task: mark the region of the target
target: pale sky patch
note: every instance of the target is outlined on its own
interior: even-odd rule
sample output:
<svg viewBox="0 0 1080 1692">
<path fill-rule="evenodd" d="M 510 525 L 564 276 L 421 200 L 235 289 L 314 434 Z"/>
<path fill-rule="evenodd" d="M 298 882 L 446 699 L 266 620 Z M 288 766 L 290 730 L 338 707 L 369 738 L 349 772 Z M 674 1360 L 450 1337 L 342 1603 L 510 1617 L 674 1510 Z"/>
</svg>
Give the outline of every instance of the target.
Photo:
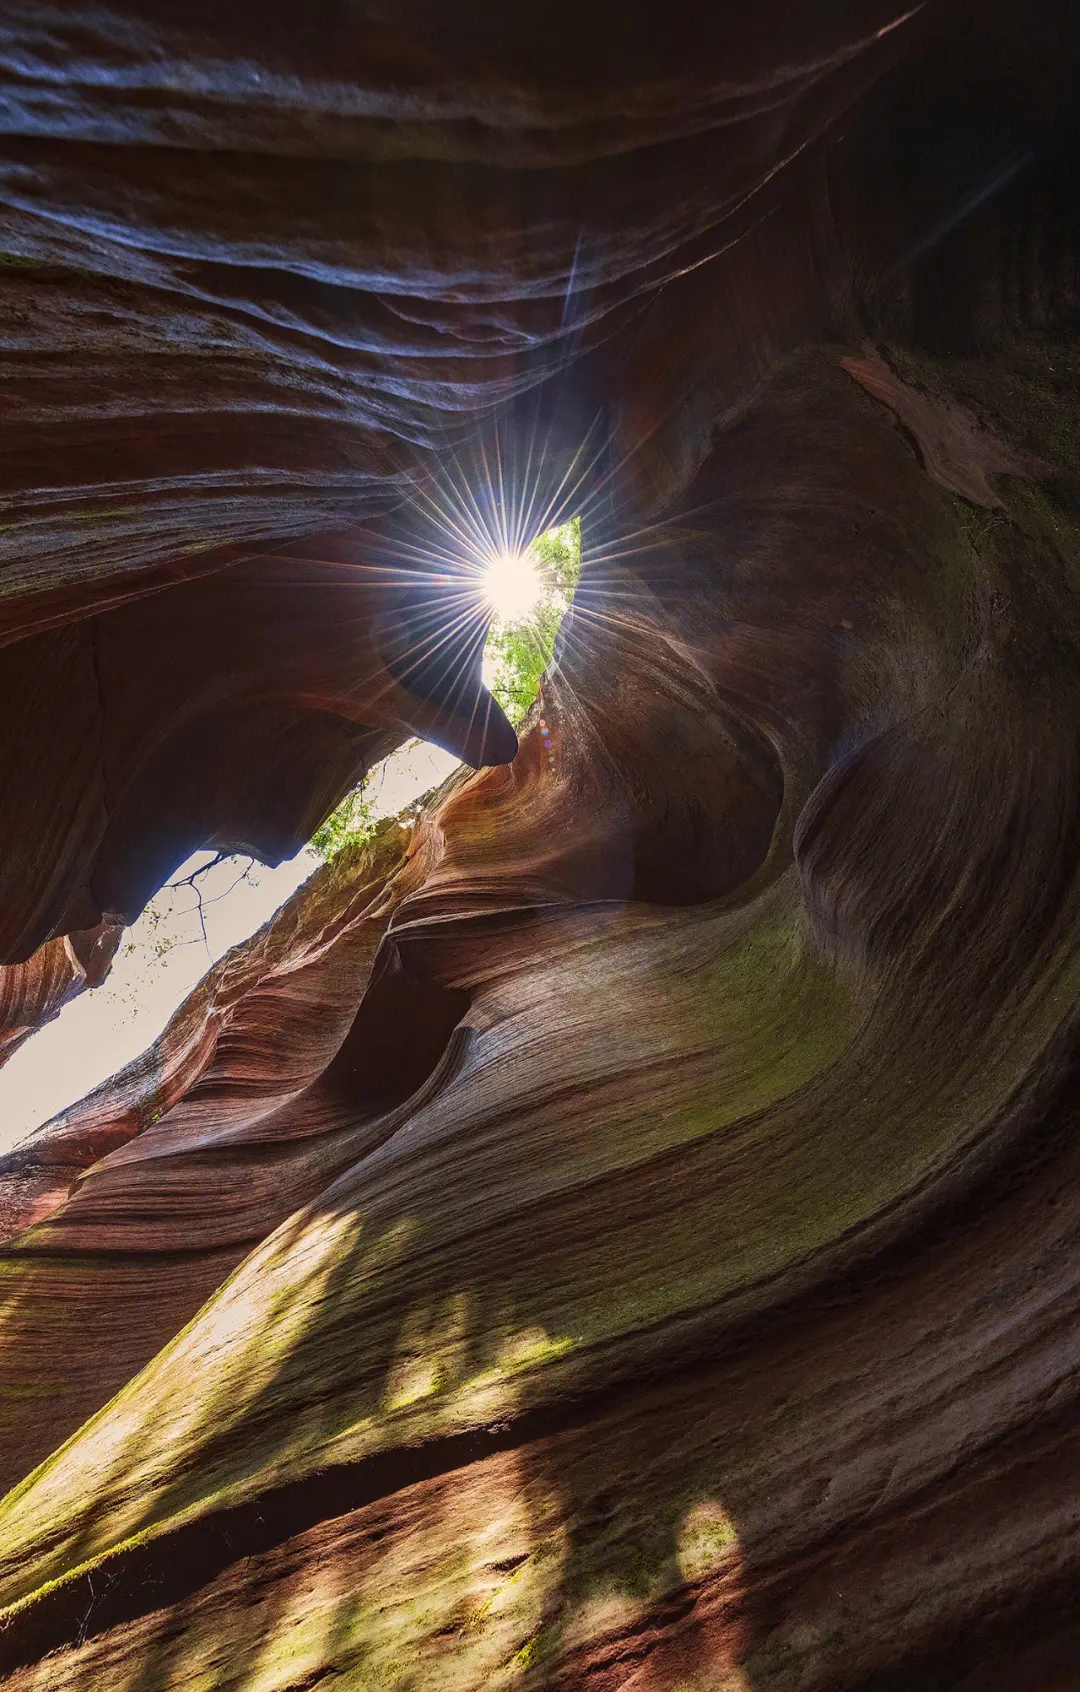
<svg viewBox="0 0 1080 1692">
<path fill-rule="evenodd" d="M 125 934 L 111 972 L 100 987 L 80 995 L 32 1037 L 0 1069 L 0 1154 L 82 1097 L 144 1051 L 156 1039 L 175 1010 L 215 961 L 262 926 L 323 861 L 308 847 L 295 857 L 272 870 L 244 859 L 232 858 L 213 866 L 200 880 L 205 943 L 198 915 L 199 900 L 192 888 L 164 889 Z M 364 791 L 374 819 L 399 814 L 453 771 L 459 761 L 440 749 L 415 739 L 403 746 L 370 774 Z M 215 856 L 200 851 L 178 870 L 172 880 L 180 881 Z"/>
</svg>

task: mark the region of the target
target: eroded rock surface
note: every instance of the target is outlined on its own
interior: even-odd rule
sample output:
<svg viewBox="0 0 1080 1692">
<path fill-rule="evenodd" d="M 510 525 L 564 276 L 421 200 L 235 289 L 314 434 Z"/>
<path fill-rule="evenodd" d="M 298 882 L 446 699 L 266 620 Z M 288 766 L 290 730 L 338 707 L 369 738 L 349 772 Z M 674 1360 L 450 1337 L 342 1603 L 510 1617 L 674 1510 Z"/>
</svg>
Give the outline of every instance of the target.
<svg viewBox="0 0 1080 1692">
<path fill-rule="evenodd" d="M 146 1056 L 0 1163 L 1 1662 L 11 1688 L 291 1692 L 310 1687 L 775 1692 L 1076 1686 L 1080 1317 L 1077 1091 L 1080 685 L 1075 29 L 1064 9 L 888 12 L 868 5 L 689 20 L 628 8 L 566 18 L 575 53 L 552 51 L 558 20 L 480 12 L 447 32 L 420 6 L 358 22 L 120 12 L 20 12 L 8 27 L 12 135 L 4 144 L 12 284 L 39 326 L 20 353 L 28 406 L 15 501 L 20 546 L 4 601 L 9 778 L 2 919 L 13 970 L 42 970 L 69 928 L 135 910 L 194 844 L 243 844 L 271 858 L 305 836 L 371 759 L 419 727 L 475 755 L 419 823 L 336 860 L 209 974 Z M 511 490 L 537 461 L 536 511 L 575 493 L 585 567 L 557 660 L 515 755 L 477 693 L 454 696 L 437 643 L 409 673 L 406 641 L 450 624 L 439 498 L 474 466 L 498 463 Z M 60 519 L 96 506 L 103 526 L 76 543 Z M 87 325 L 61 362 L 58 323 Z M 477 618 L 453 638 L 474 664 Z"/>
<path fill-rule="evenodd" d="M 25 964 L 0 966 L 0 1064 L 4 1063 L 39 1026 L 55 1017 L 66 1002 L 86 989 L 100 985 L 110 969 L 123 930 L 117 924 L 101 923 L 94 929 L 71 933 L 41 946 Z"/>
</svg>

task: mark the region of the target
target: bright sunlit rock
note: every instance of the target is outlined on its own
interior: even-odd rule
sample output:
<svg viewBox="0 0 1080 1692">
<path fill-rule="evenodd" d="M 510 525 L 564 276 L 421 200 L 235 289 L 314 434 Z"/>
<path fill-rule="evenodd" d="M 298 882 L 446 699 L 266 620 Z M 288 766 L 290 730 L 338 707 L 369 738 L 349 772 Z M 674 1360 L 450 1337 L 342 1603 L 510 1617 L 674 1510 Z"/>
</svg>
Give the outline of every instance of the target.
<svg viewBox="0 0 1080 1692">
<path fill-rule="evenodd" d="M 533 562 L 525 553 L 505 552 L 494 554 L 485 565 L 483 579 L 484 595 L 493 613 L 503 622 L 512 623 L 520 621 L 529 616 L 536 607 L 543 593 L 543 585 Z"/>
</svg>

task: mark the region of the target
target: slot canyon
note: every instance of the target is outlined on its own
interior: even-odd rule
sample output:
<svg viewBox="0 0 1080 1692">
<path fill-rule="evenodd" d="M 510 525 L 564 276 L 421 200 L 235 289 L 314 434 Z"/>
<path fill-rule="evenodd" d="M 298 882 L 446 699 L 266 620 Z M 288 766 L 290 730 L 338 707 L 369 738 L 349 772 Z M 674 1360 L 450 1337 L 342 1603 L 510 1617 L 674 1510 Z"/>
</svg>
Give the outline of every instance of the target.
<svg viewBox="0 0 1080 1692">
<path fill-rule="evenodd" d="M 0 1157 L 0 1686 L 43 1692 L 1078 1692 L 1080 1669 L 1080 15 L 1068 0 L 768 0 L 732 7 L 636 0 L 447 7 L 431 0 L 9 2 L 0 25 L 0 1062 L 107 975 L 124 931 L 195 849 L 288 860 L 380 760 L 417 735 L 464 760 L 420 814 L 330 858 L 255 935 L 214 964 L 144 1055 Z M 535 705 L 515 730 L 483 682 L 473 543 L 508 511 L 521 536 L 580 517 L 582 575 Z"/>
</svg>

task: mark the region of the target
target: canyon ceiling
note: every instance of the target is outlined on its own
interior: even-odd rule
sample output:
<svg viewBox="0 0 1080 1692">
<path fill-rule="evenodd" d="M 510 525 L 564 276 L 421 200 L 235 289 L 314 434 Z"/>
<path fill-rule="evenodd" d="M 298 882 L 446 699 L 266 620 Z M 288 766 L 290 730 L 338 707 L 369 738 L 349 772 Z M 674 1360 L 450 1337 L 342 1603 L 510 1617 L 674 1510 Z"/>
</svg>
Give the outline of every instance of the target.
<svg viewBox="0 0 1080 1692">
<path fill-rule="evenodd" d="M 1074 1692 L 1080 1682 L 1080 472 L 1080 18 L 1071 4 L 766 0 L 740 7 L 584 0 L 518 7 L 411 0 L 3 6 L 0 27 L 0 1059 L 107 971 L 123 928 L 196 847 L 290 857 L 374 762 L 419 732 L 467 761 L 411 831 L 392 823 L 318 872 L 261 932 L 214 967 L 145 1056 L 0 1161 L 0 1684 L 22 1692 L 531 1692 Z M 583 577 L 540 703 L 515 735 L 479 680 L 484 614 L 469 583 L 476 521 L 509 507 L 531 531 L 579 512 Z"/>
</svg>

